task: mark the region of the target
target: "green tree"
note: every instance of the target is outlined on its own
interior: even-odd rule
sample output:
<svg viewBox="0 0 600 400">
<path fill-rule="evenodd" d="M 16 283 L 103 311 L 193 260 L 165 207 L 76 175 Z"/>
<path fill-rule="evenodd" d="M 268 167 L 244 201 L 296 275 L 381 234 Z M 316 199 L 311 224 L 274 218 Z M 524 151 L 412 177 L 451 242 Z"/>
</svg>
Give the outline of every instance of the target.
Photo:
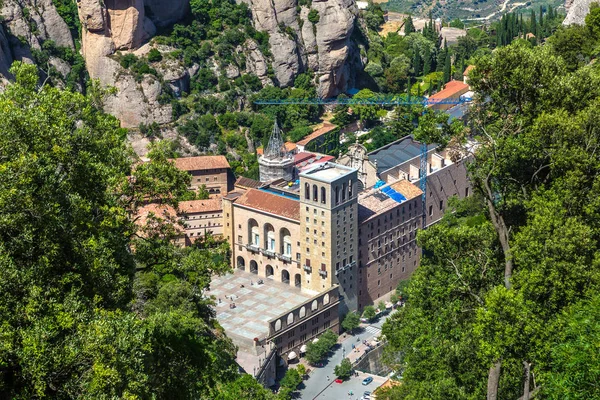
<svg viewBox="0 0 600 400">
<path fill-rule="evenodd" d="M 302 377 L 299 373 L 297 369 L 293 368 L 289 368 L 284 377 L 281 381 L 280 384 L 282 387 L 291 389 L 291 391 L 295 391 L 300 383 L 302 382 Z"/>
<path fill-rule="evenodd" d="M 372 320 L 376 315 L 376 311 L 374 306 L 365 306 L 363 312 L 362 317 L 368 320 Z"/>
<path fill-rule="evenodd" d="M 405 36 L 406 36 L 414 32 L 416 32 L 413 21 L 411 16 L 410 15 L 406 17 L 404 21 L 404 30 Z"/>
<path fill-rule="evenodd" d="M 222 385 L 212 398 L 216 400 L 238 400 L 242 399 L 265 400 L 275 400 L 276 397 L 270 390 L 266 389 L 249 374 L 243 374 L 237 380 Z"/>
<path fill-rule="evenodd" d="M 565 314 L 560 317 L 559 324 L 562 328 L 554 338 L 551 355 L 552 369 L 547 378 L 548 385 L 543 391 L 545 396 L 551 399 L 592 399 L 600 397 L 600 390 L 595 383 L 600 380 L 600 361 L 598 352 L 589 350 L 597 347 L 600 342 L 600 295 L 595 295 L 592 299 L 579 302 L 567 310 Z"/>
<path fill-rule="evenodd" d="M 336 365 L 334 369 L 334 374 L 339 378 L 343 380 L 347 379 L 351 376 L 352 372 L 352 365 L 349 359 L 348 358 L 344 358 L 339 365 Z"/>
<path fill-rule="evenodd" d="M 360 318 L 358 314 L 354 312 L 349 312 L 345 317 L 342 323 L 342 325 L 343 329 L 352 333 L 354 329 L 358 328 L 360 324 Z"/>
<path fill-rule="evenodd" d="M 89 97 L 47 86 L 39 87 L 36 66 L 17 63 L 10 70 L 17 80 L 0 95 L 2 153 L 0 183 L 0 319 L 2 325 L 0 339 L 0 398 L 134 398 L 207 398 L 221 384 L 236 377 L 235 346 L 225 337 L 214 333 L 219 328 L 211 308 L 212 300 L 201 295 L 208 286 L 212 275 L 228 271 L 228 245 L 208 242 L 197 248 L 179 248 L 171 241 L 177 231 L 171 222 L 150 213 L 145 221 L 135 218 L 138 210 L 150 199 L 176 208 L 178 196 L 187 192 L 189 177 L 170 164 L 165 153 L 156 148 L 151 151 L 150 162 L 132 165 L 132 157 L 125 144 L 126 133 L 116 119 L 99 111 L 90 100 L 99 98 L 98 87 L 89 86 Z"/>
</svg>

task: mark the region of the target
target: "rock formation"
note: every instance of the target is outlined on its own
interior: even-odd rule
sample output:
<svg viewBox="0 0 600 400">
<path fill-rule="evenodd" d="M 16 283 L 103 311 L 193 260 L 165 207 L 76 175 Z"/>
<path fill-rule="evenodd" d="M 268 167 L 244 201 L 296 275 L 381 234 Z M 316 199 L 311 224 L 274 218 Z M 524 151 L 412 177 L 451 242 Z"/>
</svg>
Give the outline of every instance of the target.
<svg viewBox="0 0 600 400">
<path fill-rule="evenodd" d="M 167 123 L 171 121 L 171 106 L 159 104 L 158 99 L 162 91 L 161 84 L 155 76 L 145 75 L 139 83 L 132 75 L 127 73 L 112 56 L 117 50 L 132 51 L 137 49 L 157 31 L 151 19 L 145 16 L 144 0 L 80 0 L 78 3 L 80 20 L 82 24 L 82 50 L 90 77 L 99 80 L 105 86 L 114 86 L 117 90 L 116 94 L 105 99 L 105 110 L 119 118 L 123 127 L 136 127 L 141 123 Z M 175 80 L 178 77 L 167 76 L 166 81 Z"/>
<path fill-rule="evenodd" d="M 277 84 L 281 86 L 291 86 L 296 75 L 309 69 L 316 73 L 318 85 L 318 94 L 322 97 L 334 96 L 345 90 L 353 78 L 350 65 L 351 53 L 356 49 L 350 38 L 353 30 L 356 13 L 355 3 L 351 0 L 313 0 L 311 7 L 318 12 L 319 21 L 314 24 L 308 20 L 309 8 L 305 6 L 298 6 L 297 0 L 248 0 L 252 12 L 255 29 L 269 32 L 269 41 L 273 56 L 272 64 Z"/>
<path fill-rule="evenodd" d="M 583 25 L 585 24 L 585 18 L 589 12 L 591 3 L 598 1 L 596 0 L 568 0 L 568 3 L 565 5 L 568 11 L 567 15 L 562 24 L 566 26 L 574 24 Z"/>
</svg>

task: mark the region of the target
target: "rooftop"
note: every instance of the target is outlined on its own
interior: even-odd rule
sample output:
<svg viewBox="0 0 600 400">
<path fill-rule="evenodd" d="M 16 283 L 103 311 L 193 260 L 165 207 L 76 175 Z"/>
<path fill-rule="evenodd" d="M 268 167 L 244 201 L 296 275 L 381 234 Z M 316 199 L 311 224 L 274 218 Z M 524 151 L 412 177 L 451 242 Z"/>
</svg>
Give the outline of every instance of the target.
<svg viewBox="0 0 600 400">
<path fill-rule="evenodd" d="M 374 164 L 377 163 L 377 171 L 382 172 L 397 166 L 419 156 L 421 152 L 421 143 L 416 141 L 411 136 L 407 136 L 392 143 L 375 150 L 368 154 L 369 161 Z M 428 145 L 428 151 L 432 150 L 436 148 L 436 144 Z"/>
<path fill-rule="evenodd" d="M 211 282 L 211 289 L 209 293 L 217 299 L 216 312 L 218 321 L 232 339 L 243 345 L 251 344 L 254 338 L 265 339 L 269 333 L 269 321 L 310 300 L 314 295 L 302 292 L 298 288 L 267 278 L 262 278 L 264 284 L 257 285 L 257 275 L 236 269 L 234 273 L 215 278 Z M 236 308 L 229 308 L 232 302 L 236 304 Z M 229 300 L 233 294 L 234 300 Z"/>
<path fill-rule="evenodd" d="M 326 163 L 321 163 L 312 168 L 302 172 L 300 176 L 328 183 L 332 182 L 344 176 L 352 173 L 356 171 L 356 169 L 341 165 L 330 162 L 324 162 Z"/>
<path fill-rule="evenodd" d="M 235 201 L 235 204 L 272 214 L 297 221 L 300 219 L 300 206 L 297 200 L 289 197 L 257 189 L 249 189 Z"/>
<path fill-rule="evenodd" d="M 405 201 L 413 199 L 421 195 L 422 191 L 418 187 L 406 180 L 401 180 L 399 181 L 380 189 L 373 189 L 360 193 L 358 197 L 358 204 L 359 222 L 362 223 L 395 207 Z M 389 188 L 403 196 L 405 200 L 400 202 L 391 198 L 388 194 L 384 193 L 384 189 Z"/>
<path fill-rule="evenodd" d="M 222 211 L 222 202 L 221 198 L 214 198 L 210 199 L 202 200 L 180 201 L 178 207 L 180 212 L 185 214 L 190 213 L 199 213 L 215 211 Z"/>
<path fill-rule="evenodd" d="M 140 208 L 137 213 L 135 222 L 138 226 L 143 227 L 147 225 L 154 225 L 153 221 L 148 219 L 152 216 L 154 218 L 172 223 L 176 230 L 180 232 L 184 230 L 180 223 L 177 213 L 173 207 L 167 204 L 162 204 L 150 203 Z"/>
<path fill-rule="evenodd" d="M 297 145 L 304 146 L 305 146 L 312 141 L 317 138 L 330 132 L 336 128 L 337 128 L 337 126 L 327 121 L 324 121 L 321 127 L 315 130 L 310 134 L 301 140 L 297 142 Z"/>
<path fill-rule="evenodd" d="M 206 170 L 213 169 L 224 169 L 231 168 L 225 156 L 219 155 L 217 156 L 203 156 L 193 157 L 177 158 L 172 160 L 177 168 L 181 170 L 188 171 Z"/>
<path fill-rule="evenodd" d="M 465 70 L 463 73 L 463 76 L 469 76 L 470 72 L 476 67 L 473 65 L 469 65 Z"/>
<path fill-rule="evenodd" d="M 327 155 L 316 154 L 304 152 L 300 152 L 294 156 L 295 160 L 294 162 L 296 166 L 300 171 L 307 170 L 311 168 L 315 165 L 326 162 L 335 160 L 335 157 Z"/>
<path fill-rule="evenodd" d="M 293 152 L 297 150 L 297 146 L 296 143 L 291 142 L 287 141 L 289 142 L 285 142 L 284 145 L 285 149 L 289 152 Z M 263 155 L 264 151 L 263 146 L 259 147 L 256 150 L 257 155 Z"/>
<path fill-rule="evenodd" d="M 429 100 L 442 100 L 450 98 L 454 96 L 462 94 L 469 90 L 469 85 L 461 81 L 453 80 L 446 84 L 444 89 L 437 93 L 429 97 Z"/>
<path fill-rule="evenodd" d="M 262 182 L 249 178 L 244 177 L 240 177 L 235 181 L 235 186 L 243 189 L 258 188 L 262 186 L 263 184 Z"/>
</svg>

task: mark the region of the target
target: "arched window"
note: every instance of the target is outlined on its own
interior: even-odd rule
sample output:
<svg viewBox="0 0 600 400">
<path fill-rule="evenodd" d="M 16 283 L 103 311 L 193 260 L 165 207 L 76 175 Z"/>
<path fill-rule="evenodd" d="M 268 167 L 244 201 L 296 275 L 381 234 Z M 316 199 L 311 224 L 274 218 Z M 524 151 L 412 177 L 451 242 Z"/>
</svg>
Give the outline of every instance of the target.
<svg viewBox="0 0 600 400">
<path fill-rule="evenodd" d="M 245 270 L 245 261 L 243 257 L 239 256 L 237 258 L 237 268 L 241 270 Z"/>
<path fill-rule="evenodd" d="M 318 201 L 318 189 L 316 185 L 313 185 L 313 201 Z"/>
<path fill-rule="evenodd" d="M 330 300 L 329 294 L 325 294 L 323 298 L 323 304 L 329 304 Z"/>
<path fill-rule="evenodd" d="M 283 227 L 280 231 L 280 242 L 281 246 L 280 253 L 286 256 L 291 257 L 292 252 L 291 235 L 288 229 Z"/>
<path fill-rule="evenodd" d="M 335 191 L 335 196 L 336 196 L 335 198 L 336 204 L 339 204 L 340 198 L 340 191 L 338 186 L 336 186 Z"/>
<path fill-rule="evenodd" d="M 326 202 L 326 191 L 325 187 L 321 187 L 321 203 L 325 204 Z"/>
<path fill-rule="evenodd" d="M 305 199 L 309 200 L 310 198 L 310 185 L 307 183 L 305 183 L 305 189 L 304 187 L 305 195 Z"/>
<path fill-rule="evenodd" d="M 348 185 L 348 197 L 351 198 L 352 196 L 352 180 L 349 180 Z"/>
<path fill-rule="evenodd" d="M 264 246 L 265 250 L 272 251 L 270 252 L 275 252 L 275 234 L 273 226 L 270 224 L 265 224 L 264 228 L 265 242 Z"/>
<path fill-rule="evenodd" d="M 260 246 L 260 240 L 259 227 L 257 221 L 253 219 L 249 219 L 251 220 L 248 220 L 249 232 L 248 243 L 258 247 Z"/>
<path fill-rule="evenodd" d="M 346 197 L 346 185 L 344 182 L 342 185 L 342 192 L 341 197 L 342 195 L 341 200 L 344 201 L 345 201 Z"/>
<path fill-rule="evenodd" d="M 312 311 L 316 311 L 318 308 L 318 304 L 317 300 L 314 300 L 311 305 L 311 309 Z"/>
<path fill-rule="evenodd" d="M 294 320 L 294 316 L 293 313 L 289 313 L 287 317 L 287 324 L 288 326 L 292 324 L 293 324 Z"/>
<path fill-rule="evenodd" d="M 280 319 L 278 319 L 277 321 L 276 319 L 275 326 L 275 331 L 277 331 L 281 330 L 282 324 Z"/>
<path fill-rule="evenodd" d="M 302 306 L 299 312 L 299 318 L 302 318 L 306 316 L 306 307 Z"/>
</svg>

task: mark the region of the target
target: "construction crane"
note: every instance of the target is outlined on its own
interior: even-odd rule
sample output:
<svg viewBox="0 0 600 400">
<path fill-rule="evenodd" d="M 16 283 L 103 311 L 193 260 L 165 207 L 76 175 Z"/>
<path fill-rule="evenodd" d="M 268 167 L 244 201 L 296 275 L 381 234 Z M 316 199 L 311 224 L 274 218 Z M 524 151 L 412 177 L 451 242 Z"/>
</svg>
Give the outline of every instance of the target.
<svg viewBox="0 0 600 400">
<path fill-rule="evenodd" d="M 343 98 L 296 98 L 257 100 L 253 104 L 260 105 L 348 105 L 378 105 L 382 106 L 419 105 L 426 107 L 436 105 L 458 105 L 470 102 L 472 99 L 469 97 L 462 96 L 457 99 L 434 99 L 418 96 L 400 95 L 390 95 L 388 96 L 375 96 L 367 99 Z M 426 209 L 427 189 L 427 162 L 428 144 L 425 142 L 421 142 L 419 177 L 420 188 L 422 192 L 422 228 L 426 229 L 426 221 L 427 213 Z"/>
<path fill-rule="evenodd" d="M 296 98 L 256 100 L 253 104 L 260 105 L 350 105 L 420 105 L 424 106 L 442 104 L 456 105 L 471 101 L 471 99 L 463 96 L 459 99 L 430 99 L 425 97 L 413 96 L 399 96 L 375 96 L 367 99 L 343 98 Z"/>
</svg>

